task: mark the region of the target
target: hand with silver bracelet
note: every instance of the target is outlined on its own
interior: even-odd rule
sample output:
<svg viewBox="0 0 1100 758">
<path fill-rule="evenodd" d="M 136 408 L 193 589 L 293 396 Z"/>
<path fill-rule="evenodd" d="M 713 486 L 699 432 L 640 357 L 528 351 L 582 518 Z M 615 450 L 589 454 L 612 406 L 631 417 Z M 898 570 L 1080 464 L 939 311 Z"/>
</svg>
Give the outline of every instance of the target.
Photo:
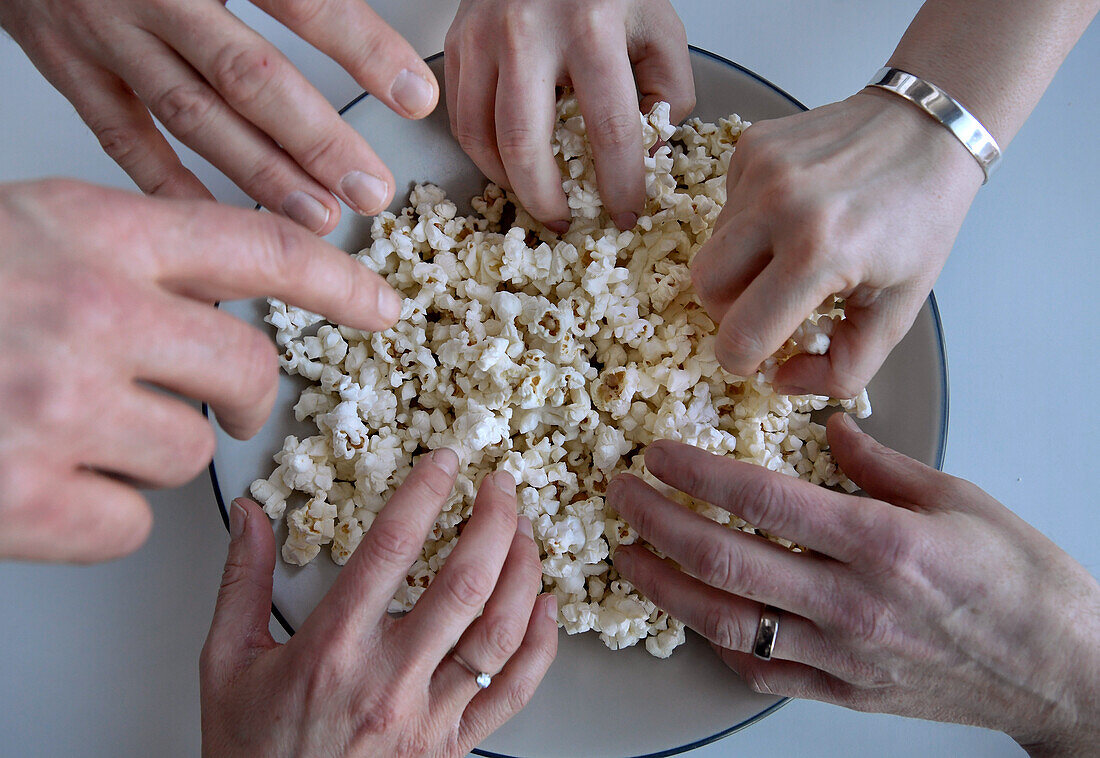
<svg viewBox="0 0 1100 758">
<path fill-rule="evenodd" d="M 756 122 L 743 133 L 729 166 L 726 203 L 713 235 L 692 261 L 693 280 L 702 303 L 718 326 L 716 357 L 729 371 L 747 376 L 784 343 L 816 306 L 835 293 L 846 298 L 846 315 L 825 355 L 799 355 L 779 368 L 774 380 L 785 392 L 853 396 L 863 388 L 908 329 L 941 270 L 995 151 L 963 144 L 983 128 L 1003 147 L 1010 141 L 1097 10 L 1097 0 L 1043 0 L 1009 4 L 994 0 L 927 0 L 888 63 L 918 83 L 917 89 L 869 87 L 842 101 L 776 120 Z M 931 109 L 910 93 L 938 90 L 950 94 Z M 970 121 L 950 119 L 962 106 Z M 892 86 L 904 77 L 894 75 L 882 83 Z"/>
<path fill-rule="evenodd" d="M 373 756 L 457 758 L 464 755 L 526 704 L 554 657 L 557 645 L 556 602 L 552 595 L 539 596 L 543 576 L 529 521 L 516 516 L 515 483 L 505 471 L 485 476 L 460 542 L 413 610 L 399 619 L 386 614 L 388 602 L 419 552 L 453 486 L 459 459 L 445 448 L 423 456 L 380 514 L 326 596 L 287 644 L 277 644 L 268 632 L 275 547 L 269 520 L 257 504 L 242 498 L 231 505 L 231 541 L 215 614 L 200 662 L 204 756 Z"/>
<path fill-rule="evenodd" d="M 754 466 L 667 441 L 652 444 L 646 452 L 646 467 L 663 483 L 732 512 L 770 534 L 791 539 L 806 549 L 797 554 L 763 538 L 724 527 L 673 502 L 639 479 L 623 474 L 608 489 L 609 503 L 648 541 L 668 557 L 665 561 L 638 544 L 619 547 L 612 558 L 618 571 L 661 608 L 709 639 L 719 656 L 756 691 L 820 700 L 851 708 L 982 726 L 1008 733 L 1033 755 L 1088 755 L 1100 742 L 1100 586 L 1087 570 L 1012 512 L 972 484 L 927 467 L 877 443 L 840 412 L 828 424 L 829 444 L 840 466 L 870 497 L 837 493 Z"/>
</svg>

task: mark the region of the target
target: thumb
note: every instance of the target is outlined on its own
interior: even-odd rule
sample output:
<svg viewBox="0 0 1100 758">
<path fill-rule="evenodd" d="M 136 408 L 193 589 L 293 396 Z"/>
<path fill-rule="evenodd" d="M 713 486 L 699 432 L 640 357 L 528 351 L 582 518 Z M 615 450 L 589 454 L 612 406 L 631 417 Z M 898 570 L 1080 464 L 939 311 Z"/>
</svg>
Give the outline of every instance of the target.
<svg viewBox="0 0 1100 758">
<path fill-rule="evenodd" d="M 954 478 L 883 445 L 861 430 L 848 413 L 839 412 L 832 415 L 827 422 L 827 438 L 833 456 L 841 470 L 871 497 L 905 507 L 923 510 L 938 503 L 947 502 L 948 487 Z"/>
<path fill-rule="evenodd" d="M 205 675 L 231 670 L 251 660 L 251 653 L 276 646 L 269 632 L 274 564 L 275 560 L 274 539 L 266 515 L 256 503 L 246 498 L 238 498 L 231 506 L 229 516 L 231 538 L 211 627 L 201 656 Z"/>
</svg>

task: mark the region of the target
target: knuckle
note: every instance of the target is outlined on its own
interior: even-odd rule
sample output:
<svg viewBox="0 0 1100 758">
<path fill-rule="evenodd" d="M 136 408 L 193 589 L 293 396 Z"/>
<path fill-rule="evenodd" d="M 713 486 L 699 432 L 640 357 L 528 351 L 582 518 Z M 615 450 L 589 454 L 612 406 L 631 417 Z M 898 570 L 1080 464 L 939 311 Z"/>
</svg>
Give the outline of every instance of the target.
<svg viewBox="0 0 1100 758">
<path fill-rule="evenodd" d="M 287 173 L 283 155 L 274 160 L 269 157 L 263 158 L 250 166 L 244 173 L 240 183 L 241 187 L 251 194 L 264 197 L 270 194 L 276 194 L 279 190 L 287 185 Z M 278 233 L 272 231 L 273 237 Z"/>
<path fill-rule="evenodd" d="M 507 661 L 519 647 L 522 642 L 525 630 L 511 619 L 505 618 L 499 618 L 490 621 L 485 637 L 484 643 L 490 659 L 494 661 Z"/>
<path fill-rule="evenodd" d="M 152 109 L 168 131 L 185 142 L 194 135 L 203 130 L 212 118 L 216 103 L 216 95 L 204 85 L 187 82 L 170 87 L 155 97 L 152 103 Z"/>
<path fill-rule="evenodd" d="M 324 129 L 301 155 L 301 165 L 309 171 L 314 170 L 319 166 L 327 164 L 336 164 L 347 155 L 349 151 L 340 134 L 334 129 Z"/>
<path fill-rule="evenodd" d="M 310 25 L 317 20 L 327 4 L 327 0 L 279 0 L 277 7 L 278 16 L 287 27 L 293 30 L 300 30 Z"/>
<path fill-rule="evenodd" d="M 349 669 L 348 662 L 343 656 L 335 653 L 340 648 L 331 648 L 321 651 L 311 651 L 302 656 L 298 670 L 306 672 L 302 692 L 306 712 L 320 712 L 330 703 L 334 693 L 341 692 L 344 686 L 345 672 Z M 370 712 L 376 712 L 381 719 L 387 714 L 386 708 L 388 698 L 379 698 L 376 700 L 362 699 L 370 702 L 371 708 L 363 704 L 363 713 L 359 714 L 360 718 L 368 717 Z"/>
<path fill-rule="evenodd" d="M 702 623 L 703 627 L 702 632 L 704 637 L 719 646 L 726 649 L 743 651 L 747 649 L 747 642 L 740 625 L 730 613 L 728 609 L 720 605 L 713 605 L 705 610 Z"/>
<path fill-rule="evenodd" d="M 460 146 L 467 154 L 480 156 L 493 154 L 498 149 L 491 137 L 484 132 L 472 127 L 469 123 L 465 123 L 463 119 L 459 119 L 456 125 L 455 137 Z"/>
<path fill-rule="evenodd" d="M 280 77 L 281 69 L 274 51 L 265 44 L 240 47 L 232 45 L 225 46 L 216 53 L 211 66 L 210 78 L 213 86 L 229 102 L 247 107 L 258 103 L 270 85 Z"/>
<path fill-rule="evenodd" d="M 471 610 L 479 609 L 492 592 L 495 583 L 494 579 L 483 565 L 472 563 L 457 562 L 448 566 L 451 570 L 445 572 L 445 589 L 455 603 L 464 609 Z"/>
<path fill-rule="evenodd" d="M 133 128 L 129 126 L 117 125 L 97 127 L 93 124 L 92 129 L 105 153 L 120 166 L 125 170 L 129 170 L 149 156 L 149 150 L 140 129 Z"/>
<path fill-rule="evenodd" d="M 692 562 L 700 579 L 715 587 L 722 588 L 728 588 L 733 587 L 735 583 L 743 574 L 742 560 L 739 553 L 716 540 L 708 538 L 697 547 Z"/>
<path fill-rule="evenodd" d="M 590 139 L 600 151 L 628 154 L 641 138 L 641 128 L 639 119 L 636 114 L 621 112 L 612 112 L 596 116 L 595 122 L 589 130 Z"/>
<path fill-rule="evenodd" d="M 367 538 L 370 542 L 370 553 L 372 557 L 385 563 L 399 566 L 406 568 L 412 557 L 421 547 L 423 540 L 415 534 L 403 523 L 394 520 L 378 519 L 367 533 Z"/>
<path fill-rule="evenodd" d="M 356 39 L 355 49 L 350 52 L 347 67 L 350 72 L 359 79 L 381 79 L 386 76 L 385 86 L 388 90 L 389 78 L 395 74 L 403 53 L 404 41 L 387 25 L 382 22 L 369 26 L 363 35 Z"/>
<path fill-rule="evenodd" d="M 858 599 L 850 605 L 841 622 L 843 631 L 857 649 L 868 650 L 880 650 L 885 646 L 891 635 L 891 626 L 884 608 L 874 601 L 867 597 Z"/>
<path fill-rule="evenodd" d="M 751 666 L 742 675 L 748 687 L 754 692 L 760 694 L 776 694 L 771 684 L 768 680 L 767 672 L 764 667 L 758 666 Z"/>
<path fill-rule="evenodd" d="M 537 689 L 538 682 L 529 676 L 515 676 L 508 684 L 504 697 L 504 704 L 509 714 L 519 713 L 529 702 Z"/>
<path fill-rule="evenodd" d="M 497 146 L 504 161 L 509 164 L 522 169 L 529 169 L 534 165 L 536 156 L 540 150 L 548 148 L 549 143 L 540 136 L 530 124 L 510 124 L 502 128 L 497 129 Z"/>
</svg>

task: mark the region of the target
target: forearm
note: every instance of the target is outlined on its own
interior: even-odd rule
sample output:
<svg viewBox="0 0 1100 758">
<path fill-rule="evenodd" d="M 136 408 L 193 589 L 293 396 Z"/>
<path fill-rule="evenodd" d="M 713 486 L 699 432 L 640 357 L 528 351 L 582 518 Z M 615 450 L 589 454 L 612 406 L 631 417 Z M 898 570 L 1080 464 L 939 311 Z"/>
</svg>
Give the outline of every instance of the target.
<svg viewBox="0 0 1100 758">
<path fill-rule="evenodd" d="M 1004 148 L 1028 117 L 1069 52 L 1100 8 L 1100 0 L 1029 0 L 1025 2 L 1005 2 L 1001 0 L 928 0 L 920 9 L 887 64 L 935 83 L 970 110 Z"/>
</svg>

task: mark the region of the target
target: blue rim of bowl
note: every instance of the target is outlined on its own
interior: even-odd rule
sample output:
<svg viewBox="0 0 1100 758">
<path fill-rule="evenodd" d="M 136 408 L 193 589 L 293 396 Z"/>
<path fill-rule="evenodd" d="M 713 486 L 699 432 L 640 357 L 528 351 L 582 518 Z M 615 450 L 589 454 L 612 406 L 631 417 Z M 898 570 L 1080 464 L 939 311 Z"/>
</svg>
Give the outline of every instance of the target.
<svg viewBox="0 0 1100 758">
<path fill-rule="evenodd" d="M 928 298 L 940 360 L 940 394 L 943 407 L 937 451 L 935 457 L 935 469 L 942 470 L 945 459 L 949 411 L 949 381 L 946 349 L 941 317 L 934 292 L 930 292 Z M 682 746 L 625 758 L 666 758 L 706 746 L 753 725 L 789 703 L 793 698 L 785 697 L 755 715 L 726 729 Z M 801 111 L 807 111 L 807 107 L 791 95 L 760 75 L 724 57 L 693 45 L 689 45 L 690 51 L 723 64 L 759 82 L 787 100 Z M 208 468 L 214 493 L 225 528 L 229 531 L 229 516 L 221 492 L 213 459 Z M 287 634 L 291 636 L 296 632 L 273 602 L 272 614 Z M 521 757 L 474 748 L 471 753 L 488 758 L 517 758 Z M 371 94 L 364 92 L 338 111 L 341 116 Z M 428 64 L 443 56 L 443 51 L 424 59 Z M 203 417 L 210 418 L 208 404 L 202 403 Z"/>
</svg>

